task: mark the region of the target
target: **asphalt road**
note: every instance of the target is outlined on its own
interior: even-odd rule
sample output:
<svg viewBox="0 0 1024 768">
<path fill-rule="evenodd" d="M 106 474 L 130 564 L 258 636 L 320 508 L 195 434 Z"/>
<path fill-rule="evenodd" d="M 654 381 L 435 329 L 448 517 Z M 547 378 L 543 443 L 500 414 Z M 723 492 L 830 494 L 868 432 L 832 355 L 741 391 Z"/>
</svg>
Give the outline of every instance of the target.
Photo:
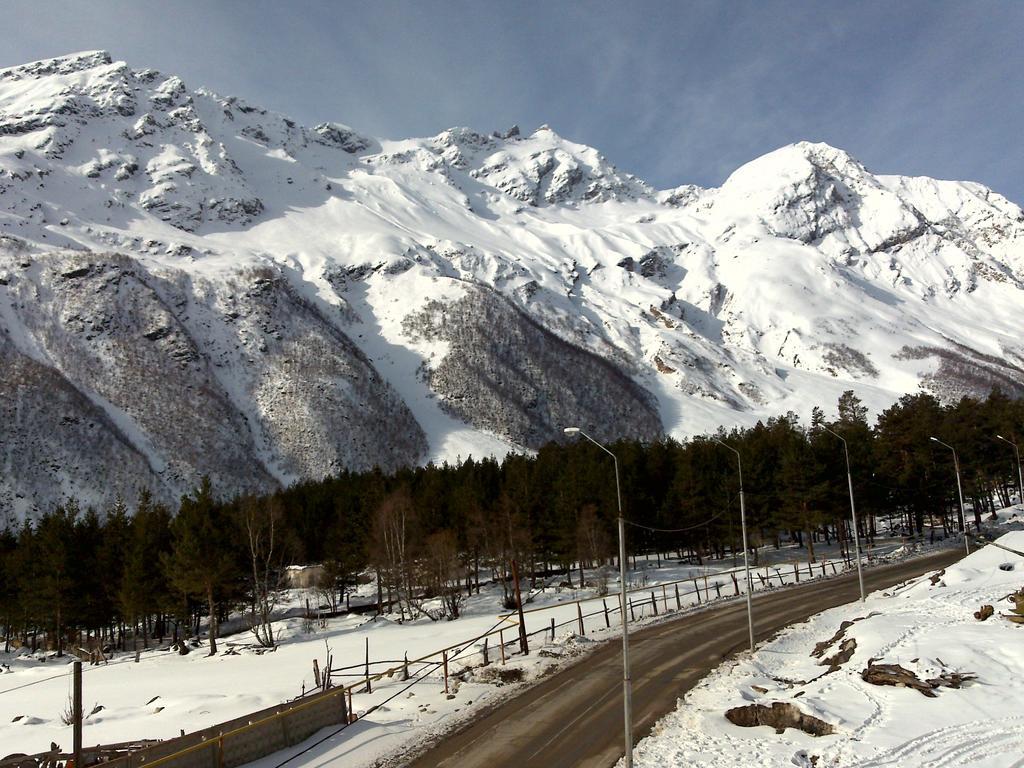
<svg viewBox="0 0 1024 768">
<path fill-rule="evenodd" d="M 609 642 L 585 658 L 467 724 L 407 764 L 412 768 L 571 768 L 609 768 L 623 755 L 621 643 Z M 745 603 L 738 600 L 724 607 L 690 615 L 630 634 L 635 742 L 647 735 L 657 720 L 675 708 L 679 697 L 722 661 L 748 646 Z M 755 637 L 759 640 L 825 609 L 856 600 L 859 596 L 856 572 L 836 578 L 756 596 L 753 603 Z M 871 591 L 891 586 L 958 561 L 963 554 L 955 549 L 894 565 L 865 569 L 865 589 Z"/>
</svg>

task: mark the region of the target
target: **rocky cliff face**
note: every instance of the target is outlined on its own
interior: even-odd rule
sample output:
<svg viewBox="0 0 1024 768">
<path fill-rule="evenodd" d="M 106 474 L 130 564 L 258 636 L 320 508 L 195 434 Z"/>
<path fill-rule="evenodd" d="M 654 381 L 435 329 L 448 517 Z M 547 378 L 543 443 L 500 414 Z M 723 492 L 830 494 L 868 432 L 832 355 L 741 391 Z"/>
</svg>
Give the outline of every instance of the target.
<svg viewBox="0 0 1024 768">
<path fill-rule="evenodd" d="M 53 503 L 74 489 L 88 500 L 104 501 L 148 488 L 160 499 L 171 501 L 206 475 L 225 493 L 265 491 L 303 477 L 319 477 L 344 469 L 391 469 L 418 462 L 426 450 L 425 436 L 408 409 L 351 342 L 273 267 L 243 269 L 214 281 L 171 269 L 156 274 L 131 257 L 115 254 L 46 252 L 22 259 L 6 274 L 3 355 L 10 364 L 2 385 L 14 411 L 4 436 L 10 470 L 0 483 L 0 501 L 23 508 L 28 502 Z"/>
<path fill-rule="evenodd" d="M 171 501 L 208 473 L 224 492 L 254 491 L 347 468 L 393 467 L 540 446 L 572 422 L 604 438 L 686 435 L 831 401 L 850 388 L 875 410 L 922 386 L 947 397 L 1024 388 L 1024 350 L 1018 329 L 1024 279 L 1024 211 L 993 191 L 975 183 L 876 175 L 843 151 L 823 144 L 795 143 L 746 164 L 715 190 L 686 185 L 660 192 L 547 127 L 484 134 L 458 127 L 420 140 L 380 141 L 334 121 L 309 128 L 252 104 L 189 87 L 177 77 L 130 67 L 99 51 L 0 70 L 0 384 L 4 470 L 0 504 L 21 514 L 70 494 L 98 502 L 146 488 Z"/>
<path fill-rule="evenodd" d="M 432 301 L 419 313 L 406 317 L 405 328 L 410 337 L 446 343 L 448 351 L 435 367 L 423 370 L 427 384 L 441 397 L 447 409 L 461 420 L 506 436 L 518 444 L 535 449 L 557 437 L 564 426 L 584 424 L 597 439 L 610 441 L 620 438 L 653 440 L 663 431 L 654 398 L 617 367 L 566 342 L 531 319 L 508 300 L 483 287 L 469 286 L 464 297 L 448 303 Z"/>
</svg>

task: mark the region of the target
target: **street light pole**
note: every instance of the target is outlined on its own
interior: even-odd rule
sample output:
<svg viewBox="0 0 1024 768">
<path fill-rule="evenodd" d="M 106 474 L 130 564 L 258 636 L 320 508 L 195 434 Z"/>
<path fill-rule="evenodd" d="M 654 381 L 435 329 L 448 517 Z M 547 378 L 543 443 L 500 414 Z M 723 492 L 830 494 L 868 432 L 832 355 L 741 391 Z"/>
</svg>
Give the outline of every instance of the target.
<svg viewBox="0 0 1024 768">
<path fill-rule="evenodd" d="M 1018 488 L 1018 500 L 1021 505 L 1024 505 L 1024 474 L 1022 474 L 1019 449 L 1017 444 L 1000 435 L 996 435 L 997 438 L 1013 446 L 1016 458 L 1018 471 L 1018 479 L 1019 483 Z"/>
<path fill-rule="evenodd" d="M 963 527 L 966 553 L 969 555 L 970 551 L 967 526 L 966 522 L 964 505 L 958 458 L 956 451 L 952 446 L 932 436 L 931 440 L 951 450 L 953 454 L 957 483 L 961 517 L 961 522 Z"/>
<path fill-rule="evenodd" d="M 736 456 L 738 464 L 739 490 L 739 498 L 740 502 L 743 555 L 746 583 L 746 601 L 748 617 L 748 624 L 749 646 L 750 650 L 754 651 L 754 638 L 752 612 L 752 581 L 749 568 L 747 531 L 745 519 L 745 505 L 742 474 L 742 464 L 739 451 L 719 439 L 712 437 L 713 441 L 733 452 Z"/>
<path fill-rule="evenodd" d="M 577 427 L 568 427 L 563 430 L 568 435 L 581 435 L 612 457 L 614 461 L 618 515 L 620 589 L 619 596 L 622 633 L 623 677 L 625 755 L 624 764 L 625 768 L 633 768 L 632 712 L 631 685 L 627 616 L 626 575 L 625 523 L 622 511 L 620 482 L 617 458 L 609 449 Z"/>
<path fill-rule="evenodd" d="M 823 425 L 823 429 L 842 441 L 846 461 L 850 502 L 853 530 L 855 542 L 856 563 L 860 590 L 861 602 L 865 602 L 865 592 L 862 572 L 861 557 L 859 542 L 859 531 L 855 508 L 850 460 L 848 450 L 848 445 L 846 439 L 829 428 Z"/>
</svg>

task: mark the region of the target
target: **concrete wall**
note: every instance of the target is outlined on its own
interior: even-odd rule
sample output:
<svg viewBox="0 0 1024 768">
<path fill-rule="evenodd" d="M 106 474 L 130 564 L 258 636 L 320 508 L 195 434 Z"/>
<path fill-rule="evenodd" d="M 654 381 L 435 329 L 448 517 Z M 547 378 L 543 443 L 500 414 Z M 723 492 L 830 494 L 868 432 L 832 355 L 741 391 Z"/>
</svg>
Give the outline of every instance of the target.
<svg viewBox="0 0 1024 768">
<path fill-rule="evenodd" d="M 337 688 L 327 692 L 310 695 L 286 704 L 279 705 L 151 746 L 105 764 L 105 768 L 140 768 L 158 763 L 160 768 L 234 768 L 304 741 L 324 727 L 343 724 L 346 720 L 345 697 L 343 689 Z"/>
</svg>

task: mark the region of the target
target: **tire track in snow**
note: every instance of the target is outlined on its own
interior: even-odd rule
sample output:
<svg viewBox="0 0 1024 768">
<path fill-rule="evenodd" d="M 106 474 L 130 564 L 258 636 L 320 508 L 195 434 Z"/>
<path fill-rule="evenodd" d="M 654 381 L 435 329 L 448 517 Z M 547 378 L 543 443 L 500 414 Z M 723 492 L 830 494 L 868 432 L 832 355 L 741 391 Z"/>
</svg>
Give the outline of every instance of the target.
<svg viewBox="0 0 1024 768">
<path fill-rule="evenodd" d="M 996 721 L 981 720 L 932 731 L 910 740 L 886 754 L 863 764 L 861 768 L 894 768 L 910 760 L 936 768 L 953 768 L 983 761 L 989 762 L 994 755 L 1019 755 L 1024 753 L 1024 716 L 1016 716 Z M 1011 766 L 1020 766 L 1024 761 L 1018 760 Z"/>
</svg>

